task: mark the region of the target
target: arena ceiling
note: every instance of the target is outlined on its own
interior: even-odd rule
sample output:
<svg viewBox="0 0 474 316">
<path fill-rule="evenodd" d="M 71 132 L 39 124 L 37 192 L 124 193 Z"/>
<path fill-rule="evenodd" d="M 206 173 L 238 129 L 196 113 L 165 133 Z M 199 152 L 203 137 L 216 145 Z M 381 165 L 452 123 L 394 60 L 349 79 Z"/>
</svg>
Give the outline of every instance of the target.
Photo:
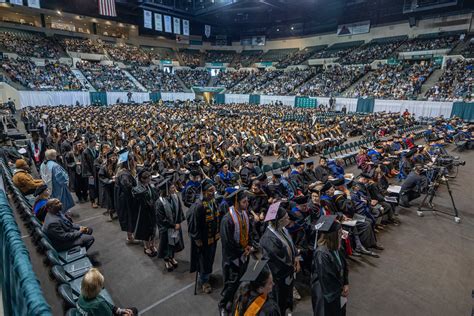
<svg viewBox="0 0 474 316">
<path fill-rule="evenodd" d="M 470 0 L 116 0 L 117 5 L 118 17 L 112 20 L 140 25 L 142 24 L 143 9 L 147 9 L 189 19 L 191 23 L 191 35 L 203 35 L 203 24 L 210 24 L 213 29 L 213 35 L 226 35 L 229 39 L 237 40 L 244 36 L 264 35 L 268 38 L 294 37 L 329 32 L 335 32 L 339 24 L 349 23 L 370 20 L 372 26 L 405 20 L 412 16 L 420 18 L 424 16 L 444 14 L 448 12 L 471 12 L 474 8 L 474 1 Z M 73 0 L 69 1 L 49 0 L 42 0 L 42 6 L 54 9 L 61 7 L 66 11 L 89 16 L 94 15 L 97 10 L 97 0 Z"/>
</svg>

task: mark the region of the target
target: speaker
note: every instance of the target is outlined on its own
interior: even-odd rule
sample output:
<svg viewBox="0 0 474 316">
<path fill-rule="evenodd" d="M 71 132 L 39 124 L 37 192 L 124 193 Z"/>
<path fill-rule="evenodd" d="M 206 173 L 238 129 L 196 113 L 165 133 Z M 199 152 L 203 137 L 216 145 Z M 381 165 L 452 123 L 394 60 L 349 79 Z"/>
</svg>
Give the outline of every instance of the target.
<svg viewBox="0 0 474 316">
<path fill-rule="evenodd" d="M 415 27 L 417 22 L 416 17 L 409 17 L 409 24 L 410 28 L 413 27 Z"/>
</svg>

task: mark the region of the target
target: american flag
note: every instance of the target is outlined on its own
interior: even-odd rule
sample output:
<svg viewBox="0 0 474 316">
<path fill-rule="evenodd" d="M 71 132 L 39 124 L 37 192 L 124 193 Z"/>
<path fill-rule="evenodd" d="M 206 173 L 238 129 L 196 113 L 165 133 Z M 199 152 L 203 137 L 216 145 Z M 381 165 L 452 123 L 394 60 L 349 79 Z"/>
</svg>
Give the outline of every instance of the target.
<svg viewBox="0 0 474 316">
<path fill-rule="evenodd" d="M 99 14 L 105 16 L 112 16 L 116 17 L 117 15 L 116 13 L 115 0 L 99 0 Z"/>
</svg>

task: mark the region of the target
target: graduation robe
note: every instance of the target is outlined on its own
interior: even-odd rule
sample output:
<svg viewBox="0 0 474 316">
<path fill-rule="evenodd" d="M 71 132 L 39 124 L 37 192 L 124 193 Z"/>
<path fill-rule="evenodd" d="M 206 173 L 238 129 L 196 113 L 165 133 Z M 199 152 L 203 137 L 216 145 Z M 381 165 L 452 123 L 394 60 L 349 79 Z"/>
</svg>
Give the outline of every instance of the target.
<svg viewBox="0 0 474 316">
<path fill-rule="evenodd" d="M 180 228 L 178 233 L 179 241 L 177 245 L 170 245 L 168 232 L 174 229 L 176 224 L 181 224 L 185 220 L 182 205 L 177 195 L 166 197 L 161 197 L 157 199 L 155 204 L 156 220 L 158 226 L 160 238 L 158 254 L 159 258 L 166 258 L 170 251 L 169 247 L 173 247 L 172 252 L 180 252 L 184 247 L 184 243 L 182 233 L 182 229 Z"/>
<path fill-rule="evenodd" d="M 134 231 L 138 213 L 136 207 L 133 206 L 133 202 L 132 189 L 136 185 L 136 181 L 129 170 L 123 169 L 118 172 L 114 188 L 114 203 L 119 220 L 120 226 L 122 231 L 126 231 L 131 233 Z"/>
<path fill-rule="evenodd" d="M 281 314 L 278 306 L 275 302 L 270 295 L 266 299 L 264 303 L 255 315 L 258 316 L 280 316 Z M 236 316 L 245 315 L 245 313 L 260 295 L 258 293 L 251 291 L 247 303 L 243 304 L 241 295 L 239 296 L 237 305 L 234 311 L 231 315 Z M 238 309 L 238 314 L 237 312 Z"/>
<path fill-rule="evenodd" d="M 68 188 L 69 178 L 67 173 L 61 165 L 54 161 L 50 160 L 51 161 L 45 161 L 41 164 L 40 171 L 41 177 L 45 183 L 48 187 L 51 193 L 51 198 L 56 198 L 60 200 L 63 206 L 62 212 L 65 212 L 74 206 L 74 201 L 70 192 Z"/>
<path fill-rule="evenodd" d="M 198 200 L 192 204 L 188 211 L 187 217 L 188 227 L 188 231 L 191 241 L 191 249 L 190 272 L 192 273 L 197 271 L 204 274 L 212 273 L 213 266 L 217 242 L 220 238 L 220 223 L 222 216 L 214 200 L 208 201 Z M 197 240 L 202 240 L 202 247 L 198 247 L 195 242 Z"/>
<path fill-rule="evenodd" d="M 134 230 L 134 235 L 135 239 L 147 241 L 151 240 L 155 236 L 156 228 L 155 202 L 157 198 L 157 194 L 154 188 L 149 185 L 145 186 L 139 182 L 138 185 L 132 189 L 132 195 L 134 199 L 134 205 L 138 210 L 137 219 L 136 224 Z"/>
<path fill-rule="evenodd" d="M 314 254 L 311 278 L 311 288 L 313 312 L 314 316 L 340 316 L 345 315 L 345 306 L 341 309 L 340 302 L 340 297 L 342 292 L 343 286 L 348 284 L 348 269 L 346 260 L 342 251 L 338 250 L 338 258 L 334 251 L 330 251 L 326 246 L 318 246 Z"/>
</svg>

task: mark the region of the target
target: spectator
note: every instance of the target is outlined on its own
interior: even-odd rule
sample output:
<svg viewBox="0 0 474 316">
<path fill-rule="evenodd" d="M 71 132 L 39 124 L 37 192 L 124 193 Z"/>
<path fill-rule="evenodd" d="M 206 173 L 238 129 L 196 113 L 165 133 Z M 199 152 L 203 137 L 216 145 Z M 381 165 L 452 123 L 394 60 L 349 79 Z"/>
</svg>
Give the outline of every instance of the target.
<svg viewBox="0 0 474 316">
<path fill-rule="evenodd" d="M 0 31 L 0 46 L 4 47 L 9 51 L 18 55 L 39 58 L 51 58 L 55 59 L 59 58 L 59 51 L 55 43 L 48 38 L 46 38 L 43 34 L 17 31 Z"/>
<path fill-rule="evenodd" d="M 436 84 L 427 91 L 425 95 L 430 101 L 453 101 L 466 99 L 470 100 L 473 94 L 474 78 L 474 66 L 472 61 L 462 60 L 453 61 L 452 59 L 448 59 L 443 73 Z"/>
<path fill-rule="evenodd" d="M 85 61 L 76 63 L 76 67 L 81 70 L 84 75 L 87 79 L 97 90 L 102 91 L 133 91 L 138 90 L 134 83 L 132 83 L 122 70 L 116 65 L 102 65 L 102 64 Z"/>
<path fill-rule="evenodd" d="M 194 86 L 207 86 L 210 79 L 210 75 L 209 71 L 205 70 L 180 69 L 176 71 L 176 75 L 180 77 L 181 79 L 188 88 L 190 88 Z"/>
<path fill-rule="evenodd" d="M 135 307 L 129 308 L 119 308 L 106 301 L 100 294 L 100 293 L 104 287 L 104 278 L 97 268 L 91 268 L 84 276 L 81 283 L 81 293 L 77 302 L 77 308 L 81 315 L 94 316 L 108 316 L 117 315 L 134 316 L 138 315 L 138 311 Z"/>
<path fill-rule="evenodd" d="M 47 185 L 43 184 L 37 188 L 34 194 L 35 198 L 35 202 L 33 206 L 33 212 L 36 217 L 43 223 L 47 212 L 46 208 L 46 204 L 50 196 L 50 193 L 48 189 Z"/>
<path fill-rule="evenodd" d="M 74 206 L 74 202 L 71 194 L 68 188 L 69 178 L 67 173 L 61 165 L 56 162 L 57 154 L 56 150 L 52 149 L 48 149 L 45 154 L 45 161 L 41 164 L 40 171 L 41 177 L 48 187 L 51 193 L 51 197 L 54 198 L 59 199 L 63 208 L 62 212 L 66 212 Z"/>
<path fill-rule="evenodd" d="M 63 251 L 68 250 L 77 246 L 89 249 L 93 244 L 95 239 L 92 235 L 93 230 L 90 228 L 72 223 L 61 211 L 63 207 L 59 199 L 52 198 L 46 204 L 47 213 L 43 225 L 43 231 L 51 242 L 52 246 L 58 251 Z"/>
<path fill-rule="evenodd" d="M 15 186 L 25 195 L 33 194 L 36 190 L 40 186 L 44 185 L 44 182 L 40 179 L 35 179 L 31 176 L 30 172 L 30 168 L 27 163 L 24 159 L 17 159 L 15 165 L 16 169 L 13 176 L 12 180 Z"/>
</svg>

